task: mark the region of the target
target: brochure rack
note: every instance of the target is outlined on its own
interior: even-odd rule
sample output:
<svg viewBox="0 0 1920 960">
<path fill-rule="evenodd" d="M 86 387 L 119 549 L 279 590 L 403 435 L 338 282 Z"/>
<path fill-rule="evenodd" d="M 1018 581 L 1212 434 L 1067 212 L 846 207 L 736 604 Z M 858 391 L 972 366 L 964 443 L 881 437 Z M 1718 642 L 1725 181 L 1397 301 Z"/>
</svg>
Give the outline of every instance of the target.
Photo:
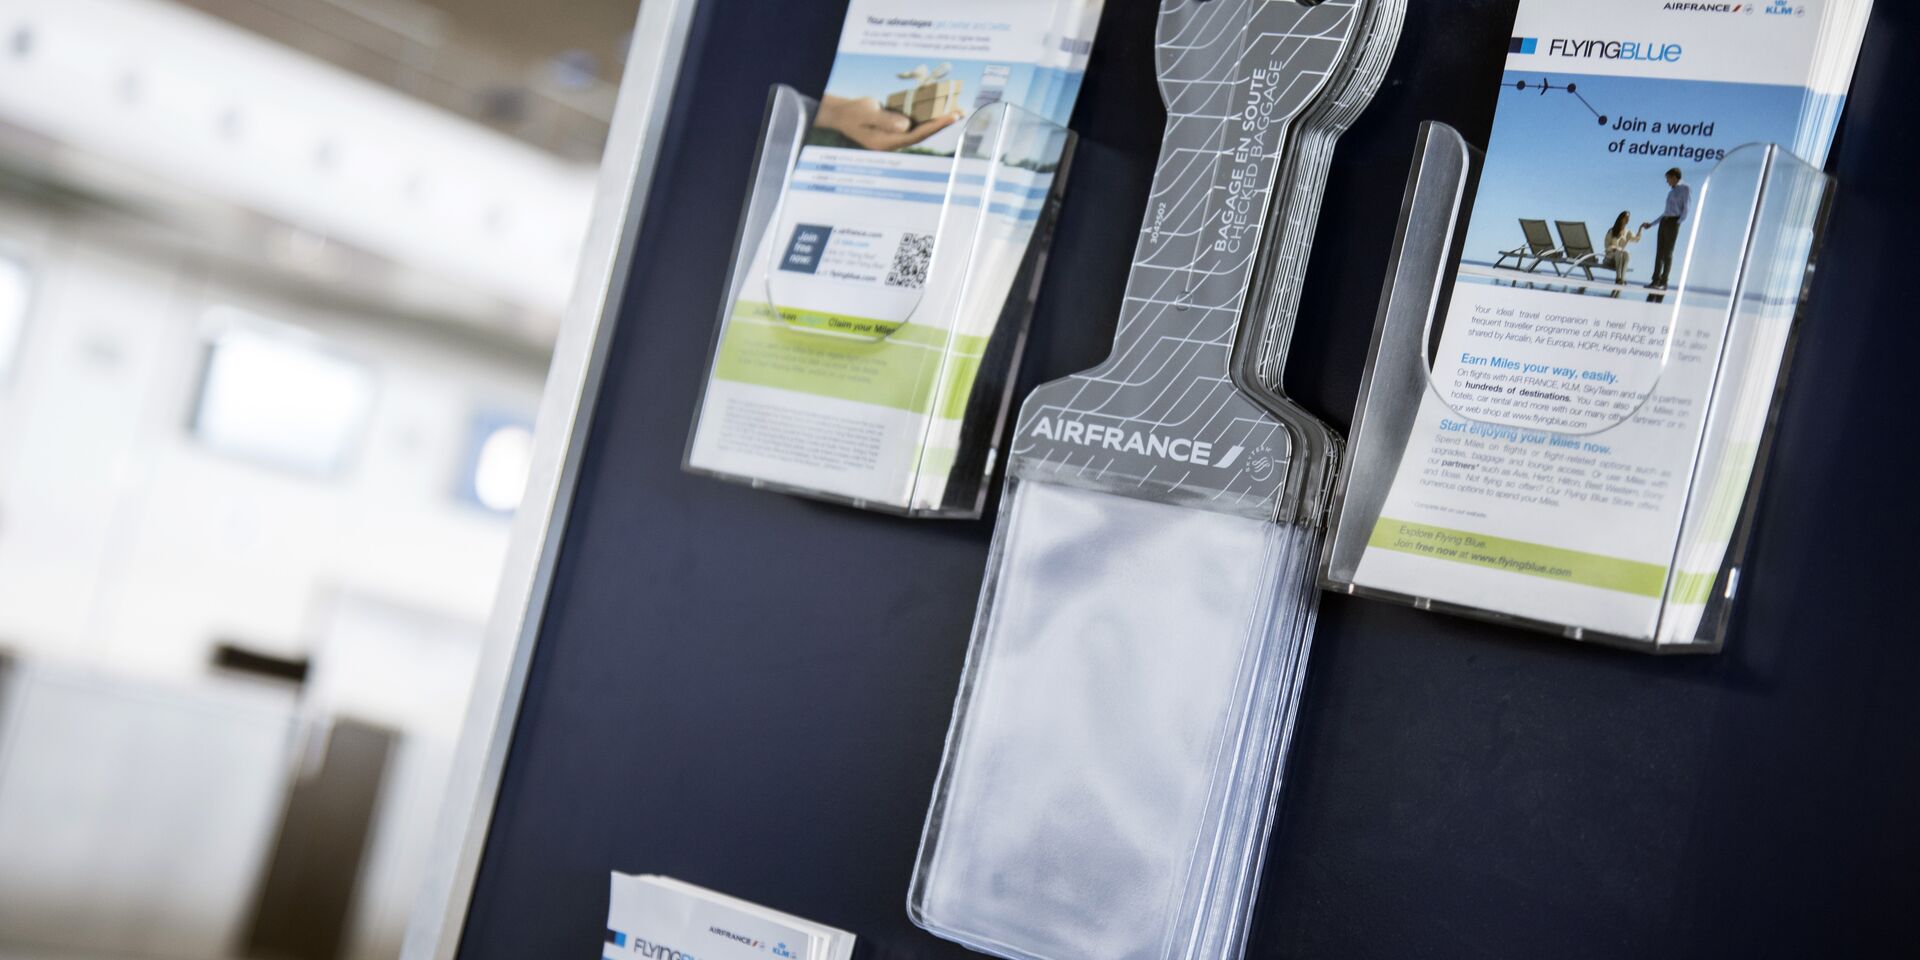
<svg viewBox="0 0 1920 960">
<path fill-rule="evenodd" d="M 829 76 L 845 4 L 647 0 L 636 37 L 690 5 L 683 54 L 642 47 L 628 61 L 628 93 L 649 74 L 671 82 L 654 97 L 622 96 L 578 321 L 561 340 L 536 469 L 475 697 L 474 731 L 447 814 L 438 896 L 416 911 L 421 960 L 523 960 L 588 949 L 607 918 L 610 871 L 669 875 L 856 933 L 861 957 L 978 960 L 977 954 L 914 926 L 903 906 L 947 735 L 994 533 L 992 524 L 909 522 L 686 474 L 679 462 L 731 261 L 770 84 Z M 1910 850 L 1920 834 L 1903 794 L 1920 703 L 1900 693 L 1920 667 L 1904 582 L 1916 517 L 1894 402 L 1920 348 L 1905 238 L 1920 202 L 1909 146 L 1920 77 L 1903 59 L 1920 30 L 1920 5 L 1881 2 L 1833 159 L 1839 193 L 1741 588 L 1741 608 L 1723 656 L 1656 660 L 1355 597 L 1324 596 L 1281 816 L 1267 845 L 1247 953 L 1254 957 L 1684 955 L 1697 959 L 1876 954 L 1911 938 Z M 1340 147 L 1304 290 L 1288 391 L 1348 433 L 1393 242 L 1420 117 L 1486 129 L 1485 84 L 1510 39 L 1487 26 L 1516 8 L 1515 4 L 1412 3 L 1389 81 Z M 1157 4 L 1109 3 L 1074 125 L 1083 136 L 1020 378 L 1036 384 L 1084 370 L 1109 354 L 1166 120 L 1150 105 Z M 1357 442 L 1370 442 L 1387 416 L 1372 410 Z M 1429 299 L 1406 340 L 1417 354 Z M 1727 14 L 1668 14 L 1711 24 Z"/>
<path fill-rule="evenodd" d="M 1739 585 L 1742 560 L 1795 332 L 1833 191 L 1832 180 L 1776 145 L 1749 145 L 1728 153 L 1700 188 L 1690 234 L 1682 239 L 1685 268 L 1671 290 L 1654 291 L 1616 276 L 1604 260 L 1528 243 L 1492 266 L 1462 256 L 1463 219 L 1473 197 L 1482 157 L 1450 126 L 1423 125 L 1341 476 L 1337 482 L 1322 565 L 1322 584 L 1329 589 L 1653 652 L 1716 652 L 1722 644 Z M 1647 593 L 1658 601 L 1657 627 L 1646 635 L 1607 633 L 1560 620 L 1530 618 L 1359 585 L 1355 578 L 1365 552 L 1383 536 L 1383 509 L 1409 450 L 1423 405 L 1437 404 L 1472 435 L 1575 451 L 1604 451 L 1634 423 L 1686 424 L 1692 468 L 1654 480 L 1682 505 L 1678 518 L 1647 511 L 1654 528 L 1631 533 L 1671 537 L 1672 561 Z M 1628 366 L 1620 384 L 1594 395 L 1518 404 L 1488 394 L 1485 377 L 1460 366 L 1458 356 L 1436 356 L 1452 287 L 1457 282 L 1508 283 L 1611 297 L 1640 297 L 1672 307 L 1667 327 L 1642 341 L 1648 359 Z"/>
<path fill-rule="evenodd" d="M 937 230 L 923 256 L 918 287 L 876 284 L 873 308 L 856 321 L 802 304 L 824 228 L 810 225 L 791 208 L 791 190 L 829 189 L 853 196 L 881 196 L 853 170 L 827 166 L 796 187 L 804 147 L 826 135 L 814 126 L 819 102 L 785 85 L 773 87 L 702 395 L 683 465 L 689 471 L 763 488 L 914 518 L 977 518 L 982 511 L 1076 139 L 1070 131 L 1017 106 L 995 102 L 960 120 L 950 175 L 926 177 L 914 196 L 940 205 Z M 702 432 L 732 430 L 737 412 L 714 402 L 715 379 L 774 384 L 843 402 L 885 405 L 887 433 L 868 429 L 858 436 L 826 436 L 816 444 L 793 437 L 811 427 L 789 423 L 743 429 L 779 431 L 784 442 L 725 467 L 696 461 Z M 736 450 L 739 442 L 723 435 L 716 446 Z M 845 445 L 860 448 L 842 458 Z"/>
</svg>

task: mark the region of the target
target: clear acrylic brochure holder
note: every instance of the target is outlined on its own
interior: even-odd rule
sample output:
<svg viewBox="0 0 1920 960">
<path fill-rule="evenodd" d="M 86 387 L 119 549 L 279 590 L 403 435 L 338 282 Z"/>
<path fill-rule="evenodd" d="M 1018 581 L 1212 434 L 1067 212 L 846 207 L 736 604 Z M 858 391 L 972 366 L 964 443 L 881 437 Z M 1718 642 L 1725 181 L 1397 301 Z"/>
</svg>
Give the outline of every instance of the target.
<svg viewBox="0 0 1920 960">
<path fill-rule="evenodd" d="M 1478 184 L 1481 155 L 1448 126 L 1428 123 L 1422 130 L 1348 448 L 1336 488 L 1320 576 L 1329 589 L 1650 652 L 1714 652 L 1721 648 L 1735 597 L 1750 518 L 1797 322 L 1832 193 L 1832 180 L 1776 145 L 1750 145 L 1731 151 L 1696 188 L 1692 220 L 1681 228 L 1670 289 L 1650 289 L 1632 260 L 1622 272 L 1599 250 L 1604 235 L 1576 223 L 1520 222 L 1510 249 L 1463 251 L 1466 215 Z M 1632 509 L 1624 522 L 1616 511 L 1609 536 L 1656 544 L 1668 562 L 1593 567 L 1591 585 L 1630 596 L 1645 607 L 1637 630 L 1607 630 L 1572 616 L 1539 615 L 1368 585 L 1362 570 L 1371 550 L 1474 550 L 1477 564 L 1504 549 L 1499 540 L 1408 542 L 1405 528 L 1386 516 L 1396 483 L 1443 491 L 1470 484 L 1505 484 L 1508 499 L 1550 497 L 1574 511 L 1589 498 Z M 1446 316 L 1456 283 L 1576 293 L 1603 301 L 1584 324 L 1554 316 Z M 1544 336 L 1577 361 L 1536 365 L 1513 357 Z M 1542 555 L 1547 578 L 1582 575 L 1581 561 Z M 1635 457 L 1658 434 L 1673 450 L 1650 461 Z M 1528 594 L 1536 574 L 1512 574 L 1510 598 Z M 1608 314 L 1621 301 L 1650 303 L 1654 309 Z M 1489 463 L 1500 463 L 1501 479 L 1487 479 Z"/>
<path fill-rule="evenodd" d="M 915 148 L 823 162 L 807 148 L 830 136 L 814 126 L 818 102 L 783 84 L 773 89 L 705 382 L 683 466 L 689 471 L 762 488 L 911 517 L 975 518 L 983 507 L 1076 138 L 1070 131 L 1012 104 L 987 105 Z M 925 227 L 897 227 L 904 209 Z"/>
</svg>

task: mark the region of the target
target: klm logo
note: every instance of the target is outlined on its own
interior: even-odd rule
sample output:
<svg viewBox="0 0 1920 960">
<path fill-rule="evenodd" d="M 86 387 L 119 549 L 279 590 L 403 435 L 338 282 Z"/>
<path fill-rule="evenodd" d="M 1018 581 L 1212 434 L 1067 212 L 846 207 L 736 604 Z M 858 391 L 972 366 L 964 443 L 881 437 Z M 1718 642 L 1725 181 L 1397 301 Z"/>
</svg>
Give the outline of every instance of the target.
<svg viewBox="0 0 1920 960">
<path fill-rule="evenodd" d="M 1807 9 L 1806 5 L 1792 3 L 1787 0 L 1774 0 L 1764 9 L 1764 13 L 1770 16 L 1805 16 Z"/>
</svg>

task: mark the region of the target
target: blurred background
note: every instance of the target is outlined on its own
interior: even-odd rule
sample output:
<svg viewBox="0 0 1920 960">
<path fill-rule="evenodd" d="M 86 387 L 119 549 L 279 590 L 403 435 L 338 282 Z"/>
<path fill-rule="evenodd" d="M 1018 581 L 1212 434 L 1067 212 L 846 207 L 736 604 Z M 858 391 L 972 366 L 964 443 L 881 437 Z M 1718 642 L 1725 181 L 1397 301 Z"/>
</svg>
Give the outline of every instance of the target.
<svg viewBox="0 0 1920 960">
<path fill-rule="evenodd" d="M 530 453 L 532 420 L 593 202 L 593 185 L 639 0 L 0 0 L 0 959 L 395 958 L 426 857 Z"/>
</svg>

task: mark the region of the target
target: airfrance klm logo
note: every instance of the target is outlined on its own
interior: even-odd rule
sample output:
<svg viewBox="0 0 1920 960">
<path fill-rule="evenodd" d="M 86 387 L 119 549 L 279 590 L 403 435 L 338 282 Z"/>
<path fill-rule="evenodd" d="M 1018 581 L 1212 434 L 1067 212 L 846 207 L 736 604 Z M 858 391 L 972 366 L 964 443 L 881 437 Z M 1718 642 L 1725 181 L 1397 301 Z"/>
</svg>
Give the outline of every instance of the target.
<svg viewBox="0 0 1920 960">
<path fill-rule="evenodd" d="M 1053 418 L 1041 418 L 1028 433 L 1030 437 L 1093 448 L 1138 454 L 1201 467 L 1228 469 L 1238 463 L 1244 452 L 1244 446 L 1235 445 L 1216 461 L 1211 443 L 1182 438 L 1172 438 L 1119 426 L 1068 420 L 1056 422 Z"/>
</svg>

